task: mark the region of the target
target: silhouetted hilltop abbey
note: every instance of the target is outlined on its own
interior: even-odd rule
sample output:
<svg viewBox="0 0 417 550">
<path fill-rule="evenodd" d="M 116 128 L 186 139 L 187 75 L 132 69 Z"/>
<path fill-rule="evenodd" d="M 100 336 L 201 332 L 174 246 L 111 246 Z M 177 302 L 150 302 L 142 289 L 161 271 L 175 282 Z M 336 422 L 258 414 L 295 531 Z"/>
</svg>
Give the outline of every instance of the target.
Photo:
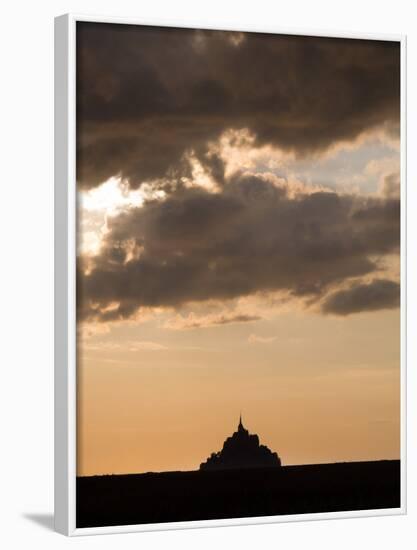
<svg viewBox="0 0 417 550">
<path fill-rule="evenodd" d="M 267 446 L 259 444 L 259 437 L 255 434 L 249 434 L 248 430 L 243 426 L 241 415 L 240 417 L 238 428 L 232 435 L 225 440 L 222 450 L 216 453 L 212 453 L 208 459 L 200 465 L 200 470 L 217 470 L 239 468 L 281 467 L 281 461 L 276 452 L 272 452 Z"/>
</svg>

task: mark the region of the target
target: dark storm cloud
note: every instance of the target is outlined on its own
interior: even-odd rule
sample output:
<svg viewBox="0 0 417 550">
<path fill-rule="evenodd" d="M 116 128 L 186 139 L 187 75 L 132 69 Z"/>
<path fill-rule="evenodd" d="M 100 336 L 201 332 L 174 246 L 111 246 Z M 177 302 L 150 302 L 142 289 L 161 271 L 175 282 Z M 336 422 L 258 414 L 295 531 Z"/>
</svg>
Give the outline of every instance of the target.
<svg viewBox="0 0 417 550">
<path fill-rule="evenodd" d="M 134 208 L 108 221 L 109 229 L 99 256 L 94 258 L 90 266 L 91 274 L 78 277 L 80 317 L 107 320 L 126 318 L 142 307 L 168 306 L 175 307 L 194 301 L 225 300 L 260 292 L 283 290 L 317 303 L 332 286 L 352 277 L 359 277 L 376 271 L 379 267 L 377 257 L 399 250 L 399 201 L 395 199 L 371 198 L 327 192 L 303 194 L 290 198 L 285 187 L 278 187 L 264 178 L 240 174 L 227 183 L 220 193 L 212 194 L 200 189 L 181 189 L 162 200 L 150 200 L 142 208 Z M 126 242 L 135 246 L 138 254 L 127 254 Z M 118 303 L 120 307 L 108 308 L 111 303 Z M 370 304 L 365 299 L 363 308 Z"/>
<path fill-rule="evenodd" d="M 394 133 L 399 123 L 400 52 L 398 43 L 257 34 L 243 34 L 121 25 L 77 23 L 77 179 L 82 187 L 91 187 L 117 174 L 129 179 L 134 188 L 146 179 L 163 176 L 168 169 L 176 170 L 184 151 L 191 149 L 208 163 L 216 178 L 221 180 L 222 164 L 216 157 L 206 159 L 207 142 L 216 138 L 226 129 L 247 127 L 256 135 L 258 144 L 270 143 L 300 154 L 323 150 L 339 140 L 351 140 L 366 130 L 382 125 Z"/>
<path fill-rule="evenodd" d="M 374 311 L 384 309 L 391 309 L 399 307 L 400 303 L 400 285 L 396 282 L 385 279 L 377 279 L 367 284 L 356 284 L 345 290 L 342 290 L 330 295 L 325 301 L 322 309 L 324 313 L 330 313 L 343 316 L 363 311 Z"/>
</svg>

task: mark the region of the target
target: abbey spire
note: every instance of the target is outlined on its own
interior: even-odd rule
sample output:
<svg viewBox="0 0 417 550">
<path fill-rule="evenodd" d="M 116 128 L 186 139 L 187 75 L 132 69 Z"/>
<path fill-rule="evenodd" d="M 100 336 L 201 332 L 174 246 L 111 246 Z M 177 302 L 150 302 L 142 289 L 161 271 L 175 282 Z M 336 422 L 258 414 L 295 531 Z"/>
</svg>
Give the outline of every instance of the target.
<svg viewBox="0 0 417 550">
<path fill-rule="evenodd" d="M 244 431 L 245 429 L 242 422 L 242 416 L 240 412 L 240 414 L 238 427 L 238 431 Z"/>
</svg>

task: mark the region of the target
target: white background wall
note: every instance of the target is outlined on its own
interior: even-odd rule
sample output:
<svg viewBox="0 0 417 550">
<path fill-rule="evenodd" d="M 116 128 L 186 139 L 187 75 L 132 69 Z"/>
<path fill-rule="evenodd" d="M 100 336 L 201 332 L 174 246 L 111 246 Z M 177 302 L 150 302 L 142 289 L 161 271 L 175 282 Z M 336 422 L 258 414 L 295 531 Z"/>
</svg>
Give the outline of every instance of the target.
<svg viewBox="0 0 417 550">
<path fill-rule="evenodd" d="M 416 334 L 417 312 L 416 286 L 417 272 L 416 236 L 417 116 L 417 30 L 416 3 L 412 1 L 332 0 L 255 1 L 213 0 L 204 3 L 187 0 L 154 0 L 142 3 L 131 0 L 28 2 L 10 0 L 2 6 L 0 41 L 0 133 L 1 145 L 0 186 L 0 406 L 0 546 L 6 549 L 27 548 L 135 548 L 205 549 L 239 547 L 243 549 L 268 547 L 337 549 L 366 548 L 414 548 L 417 531 L 417 415 Z M 204 25 L 259 26 L 267 25 L 283 28 L 408 34 L 408 333 L 408 457 L 409 471 L 408 516 L 197 530 L 67 539 L 51 531 L 53 503 L 53 89 L 53 16 L 72 11 L 78 13 L 142 17 L 146 20 L 162 20 Z"/>
</svg>

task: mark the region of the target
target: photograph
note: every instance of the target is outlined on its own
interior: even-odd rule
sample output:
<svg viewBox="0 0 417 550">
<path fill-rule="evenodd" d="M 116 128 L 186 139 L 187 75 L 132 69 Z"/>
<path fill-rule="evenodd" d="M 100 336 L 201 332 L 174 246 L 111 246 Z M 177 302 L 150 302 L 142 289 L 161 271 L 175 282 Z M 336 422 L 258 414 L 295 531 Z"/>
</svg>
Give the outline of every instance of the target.
<svg viewBox="0 0 417 550">
<path fill-rule="evenodd" d="M 402 508 L 402 323 L 402 205 L 401 40 L 159 26 L 78 20 L 75 24 L 75 47 L 76 311 L 76 475 L 75 529 L 257 518 L 274 518 L 331 513 L 394 513 Z"/>
</svg>

